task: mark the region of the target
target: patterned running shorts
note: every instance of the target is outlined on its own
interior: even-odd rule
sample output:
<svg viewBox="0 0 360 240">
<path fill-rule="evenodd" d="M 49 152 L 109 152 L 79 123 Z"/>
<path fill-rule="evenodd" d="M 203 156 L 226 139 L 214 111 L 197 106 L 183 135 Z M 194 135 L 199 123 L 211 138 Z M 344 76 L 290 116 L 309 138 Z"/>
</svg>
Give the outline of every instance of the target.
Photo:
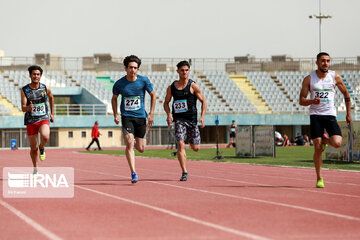
<svg viewBox="0 0 360 240">
<path fill-rule="evenodd" d="M 175 137 L 177 141 L 184 141 L 186 140 L 190 143 L 196 145 L 200 144 L 201 140 L 200 136 L 200 132 L 196 122 L 194 122 L 183 120 L 176 120 L 175 123 Z"/>
</svg>

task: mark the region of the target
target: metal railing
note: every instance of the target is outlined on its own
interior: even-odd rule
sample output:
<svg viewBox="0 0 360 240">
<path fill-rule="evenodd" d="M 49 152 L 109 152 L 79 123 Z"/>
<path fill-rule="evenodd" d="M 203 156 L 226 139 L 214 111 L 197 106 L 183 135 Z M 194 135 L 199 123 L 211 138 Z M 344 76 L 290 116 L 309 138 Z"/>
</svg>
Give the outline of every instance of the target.
<svg viewBox="0 0 360 240">
<path fill-rule="evenodd" d="M 79 116 L 100 115 L 107 115 L 106 106 L 107 105 L 99 104 L 55 104 L 54 107 L 54 114 L 60 116 L 67 116 L 72 115 Z"/>
</svg>

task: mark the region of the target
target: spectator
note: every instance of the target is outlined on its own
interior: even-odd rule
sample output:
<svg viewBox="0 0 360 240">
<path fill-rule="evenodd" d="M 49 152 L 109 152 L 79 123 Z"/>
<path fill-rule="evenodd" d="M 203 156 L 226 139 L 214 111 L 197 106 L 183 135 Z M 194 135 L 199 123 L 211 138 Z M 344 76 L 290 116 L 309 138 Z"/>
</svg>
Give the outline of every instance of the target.
<svg viewBox="0 0 360 240">
<path fill-rule="evenodd" d="M 283 145 L 283 138 L 279 132 L 277 131 L 275 131 L 275 143 L 278 147 L 279 146 Z"/>
<path fill-rule="evenodd" d="M 232 120 L 232 124 L 229 127 L 230 138 L 229 136 L 230 141 L 229 144 L 228 143 L 227 148 L 230 148 L 231 146 L 235 147 L 236 146 L 235 143 L 236 131 L 237 127 L 235 123 L 235 120 Z"/>
<path fill-rule="evenodd" d="M 99 140 L 98 139 L 101 134 L 100 133 L 98 129 L 98 122 L 97 120 L 92 128 L 92 140 L 88 147 L 85 149 L 89 151 L 89 149 L 94 142 L 96 142 L 98 147 L 98 150 L 102 150 L 100 146 Z"/>
<path fill-rule="evenodd" d="M 304 142 L 306 146 L 309 146 L 310 145 L 310 141 L 308 135 L 306 134 L 303 135 L 304 139 Z"/>
<path fill-rule="evenodd" d="M 303 136 L 299 133 L 298 132 L 296 139 L 295 137 L 295 141 L 296 145 L 302 146 L 305 145 L 305 141 Z"/>
<path fill-rule="evenodd" d="M 291 146 L 292 145 L 287 135 L 286 134 L 282 135 L 285 137 L 283 137 L 284 139 L 283 144 L 284 148 L 286 146 Z"/>
</svg>

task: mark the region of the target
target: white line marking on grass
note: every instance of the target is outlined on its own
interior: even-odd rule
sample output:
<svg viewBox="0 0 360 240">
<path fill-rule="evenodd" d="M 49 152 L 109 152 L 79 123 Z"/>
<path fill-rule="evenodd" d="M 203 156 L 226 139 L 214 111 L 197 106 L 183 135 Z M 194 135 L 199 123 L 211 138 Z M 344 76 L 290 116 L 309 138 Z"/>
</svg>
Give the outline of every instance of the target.
<svg viewBox="0 0 360 240">
<path fill-rule="evenodd" d="M 7 203 L 0 199 L 0 204 L 4 207 L 10 211 L 22 220 L 39 232 L 45 236 L 49 239 L 54 240 L 60 240 L 63 238 L 61 238 L 55 234 L 48 230 L 44 227 L 20 211 L 13 207 Z"/>
<path fill-rule="evenodd" d="M 126 202 L 132 204 L 147 208 L 166 214 L 185 220 L 192 222 L 209 227 L 229 233 L 244 237 L 251 239 L 260 240 L 268 240 L 268 238 L 263 237 L 253 234 L 226 227 L 216 224 L 198 219 L 181 214 L 162 208 L 161 208 L 144 203 L 143 203 L 118 196 L 99 191 L 81 186 L 75 185 L 75 187 L 104 196 L 112 198 Z"/>
<path fill-rule="evenodd" d="M 195 191 L 204 193 L 233 198 L 251 201 L 263 203 L 273 205 L 285 207 L 315 213 L 329 216 L 336 217 L 344 219 L 356 221 L 360 221 L 360 218 L 347 215 L 330 212 L 311 208 L 305 207 L 289 204 L 276 202 L 265 200 L 254 198 L 240 196 L 229 194 L 205 190 L 193 188 L 180 186 L 152 181 L 143 181 L 145 182 L 172 187 L 184 189 L 184 190 Z M 77 169 L 77 170 L 94 173 L 97 173 L 101 175 L 115 176 L 123 178 L 128 178 L 126 177 L 121 175 L 115 174 L 111 174 L 102 172 L 86 170 Z"/>
</svg>

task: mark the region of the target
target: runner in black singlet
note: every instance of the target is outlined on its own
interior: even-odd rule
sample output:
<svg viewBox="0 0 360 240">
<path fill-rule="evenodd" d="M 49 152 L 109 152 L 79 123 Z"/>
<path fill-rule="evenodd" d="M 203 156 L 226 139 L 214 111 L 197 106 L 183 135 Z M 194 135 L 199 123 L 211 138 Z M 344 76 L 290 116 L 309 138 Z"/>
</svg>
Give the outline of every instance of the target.
<svg viewBox="0 0 360 240">
<path fill-rule="evenodd" d="M 34 168 L 34 174 L 37 174 L 37 163 L 38 159 L 45 160 L 45 145 L 49 139 L 50 131 L 49 121 L 54 122 L 54 117 L 53 113 L 54 105 L 54 98 L 49 88 L 44 84 L 40 83 L 40 81 L 43 71 L 40 66 L 30 66 L 28 69 L 31 83 L 24 86 L 21 91 L 21 99 L 22 111 L 25 112 L 24 123 L 27 128 L 27 133 L 31 149 L 30 153 Z M 38 144 L 38 135 L 40 132 L 40 144 Z M 49 101 L 50 105 L 50 115 L 47 103 Z"/>
<path fill-rule="evenodd" d="M 200 142 L 200 132 L 197 123 L 197 114 L 196 101 L 198 100 L 202 103 L 201 115 L 199 121 L 200 122 L 202 129 L 205 125 L 204 119 L 207 107 L 206 101 L 204 96 L 198 85 L 193 80 L 189 79 L 190 69 L 190 64 L 186 61 L 182 61 L 177 64 L 177 71 L 179 75 L 179 80 L 175 81 L 168 87 L 164 102 L 164 109 L 167 114 L 167 122 L 169 127 L 174 120 L 175 124 L 175 135 L 178 145 L 177 155 L 182 171 L 182 175 L 179 181 L 186 181 L 188 177 L 188 173 L 186 167 L 185 139 L 189 142 L 191 147 L 194 151 L 198 151 Z M 173 97 L 172 112 L 170 112 L 169 103 Z"/>
</svg>

